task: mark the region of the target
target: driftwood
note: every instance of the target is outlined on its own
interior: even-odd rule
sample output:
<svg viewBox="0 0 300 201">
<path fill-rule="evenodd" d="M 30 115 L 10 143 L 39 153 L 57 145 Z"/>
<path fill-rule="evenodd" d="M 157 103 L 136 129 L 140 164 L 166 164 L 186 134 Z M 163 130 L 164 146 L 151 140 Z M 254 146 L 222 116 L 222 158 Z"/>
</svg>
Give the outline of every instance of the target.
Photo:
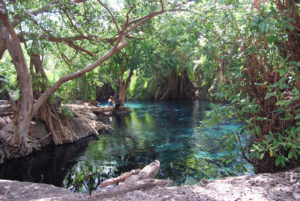
<svg viewBox="0 0 300 201">
<path fill-rule="evenodd" d="M 121 174 L 119 177 L 106 180 L 101 183 L 98 187 L 99 188 L 103 188 L 113 184 L 117 184 L 117 183 L 125 181 L 127 178 L 133 175 L 135 175 L 139 173 L 140 171 L 140 169 L 135 169 L 137 170 L 132 170 L 132 171 Z"/>
<path fill-rule="evenodd" d="M 132 174 L 135 172 L 128 172 L 128 174 L 125 173 L 116 179 L 115 181 L 118 179 L 120 183 L 121 179 L 125 178 L 125 181 L 121 183 L 117 186 L 113 188 L 106 188 L 102 189 L 99 191 L 94 191 L 91 196 L 92 200 L 100 200 L 105 198 L 109 198 L 123 194 L 124 194 L 131 191 L 138 190 L 146 189 L 154 187 L 160 187 L 171 186 L 173 181 L 167 180 L 154 179 L 158 172 L 160 167 L 160 161 L 156 160 L 150 164 L 146 166 L 141 170 L 140 170 L 138 174 Z M 111 183 L 112 184 L 113 179 L 111 179 L 107 184 Z M 105 183 L 103 186 L 107 186 Z"/>
</svg>

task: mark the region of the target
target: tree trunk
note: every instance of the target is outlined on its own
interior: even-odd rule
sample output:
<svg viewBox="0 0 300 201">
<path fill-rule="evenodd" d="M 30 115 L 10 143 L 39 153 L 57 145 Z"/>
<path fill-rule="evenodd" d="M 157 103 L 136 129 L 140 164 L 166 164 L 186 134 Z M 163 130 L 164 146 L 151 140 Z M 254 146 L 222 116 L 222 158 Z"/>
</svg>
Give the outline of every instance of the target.
<svg viewBox="0 0 300 201">
<path fill-rule="evenodd" d="M 71 123 L 69 118 L 64 117 L 59 113 L 60 101 L 56 97 L 52 102 L 46 101 L 41 108 L 36 116 L 37 119 L 41 119 L 45 123 L 47 127 L 50 131 L 52 135 L 54 144 L 62 144 L 68 142 L 72 142 L 78 138 L 72 129 Z M 33 85 L 33 90 L 34 98 L 37 99 L 46 91 L 48 79 L 43 68 L 42 63 L 43 65 L 40 55 L 33 53 L 30 58 L 30 72 L 32 77 Z"/>
<path fill-rule="evenodd" d="M 125 100 L 127 92 L 128 85 L 133 74 L 133 70 L 131 68 L 129 74 L 126 80 L 125 81 L 124 83 L 123 78 L 125 70 L 125 62 L 122 62 L 121 65 L 121 74 L 120 79 L 119 94 L 119 98 L 120 106 L 123 107 L 124 105 Z"/>
<path fill-rule="evenodd" d="M 28 131 L 32 116 L 33 100 L 33 95 L 31 81 L 29 73 L 20 42 L 16 33 L 8 18 L 4 1 L 0 0 L 0 38 L 5 41 L 5 45 L 8 50 L 11 57 L 17 73 L 17 77 L 20 89 L 20 96 L 18 102 L 10 101 L 12 105 L 13 113 L 14 134 L 12 138 L 8 141 L 3 143 L 7 153 L 18 154 L 20 153 L 25 155 L 31 153 L 33 147 L 30 143 L 31 140 L 28 137 Z"/>
<path fill-rule="evenodd" d="M 11 99 L 8 94 L 9 101 L 13 110 L 13 129 L 9 129 L 7 124 L 0 132 L 0 142 L 2 146 L 0 146 L 0 163 L 4 161 L 5 158 L 10 158 L 31 153 L 33 149 L 38 147 L 36 142 L 27 135 L 32 117 L 37 114 L 42 106 L 46 106 L 42 110 L 50 107 L 51 110 L 48 110 L 48 114 L 42 116 L 50 115 L 50 118 L 55 119 L 57 115 L 52 112 L 51 106 L 44 105 L 50 97 L 61 85 L 70 80 L 80 77 L 86 73 L 91 71 L 100 65 L 129 44 L 126 39 L 130 32 L 147 21 L 167 11 L 164 8 L 163 2 L 160 0 L 161 8 L 159 11 L 150 13 L 142 17 L 131 20 L 129 20 L 129 13 L 131 10 L 127 13 L 127 19 L 125 23 L 116 38 L 111 42 L 112 48 L 108 51 L 100 58 L 91 64 L 73 73 L 67 74 L 61 77 L 58 81 L 41 93 L 37 93 L 33 94 L 33 91 L 30 74 L 27 66 L 19 39 L 10 20 L 9 21 L 8 12 L 4 0 L 0 0 L 0 56 L 1 58 L 6 48 L 8 50 L 17 73 L 18 82 L 20 90 L 20 96 L 17 102 Z M 31 68 L 33 71 L 33 66 L 37 67 L 41 67 L 40 60 L 32 60 L 32 64 Z M 127 88 L 132 72 L 130 74 L 123 86 Z M 57 125 L 58 123 L 62 130 L 65 129 L 64 123 L 58 120 Z M 82 50 L 82 48 L 73 44 L 71 47 Z M 71 141 L 75 138 L 71 132 L 69 135 Z M 40 74 L 43 75 L 43 71 L 36 71 Z M 125 100 L 126 93 L 121 95 Z M 38 99 L 34 101 L 34 96 L 38 97 Z M 60 143 L 59 138 L 56 142 Z M 20 16 L 16 16 L 17 19 Z M 57 110 L 55 107 L 55 113 Z M 7 132 L 4 132 L 5 128 Z M 88 53 L 90 52 L 82 51 Z"/>
</svg>

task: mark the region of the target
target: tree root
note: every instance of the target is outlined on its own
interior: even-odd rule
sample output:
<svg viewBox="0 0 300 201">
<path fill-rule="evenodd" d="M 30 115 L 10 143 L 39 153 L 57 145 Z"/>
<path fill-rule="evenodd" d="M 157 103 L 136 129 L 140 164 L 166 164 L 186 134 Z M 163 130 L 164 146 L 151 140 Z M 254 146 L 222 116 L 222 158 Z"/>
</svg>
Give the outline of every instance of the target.
<svg viewBox="0 0 300 201">
<path fill-rule="evenodd" d="M 41 109 L 39 115 L 39 116 L 45 123 L 47 127 L 50 131 L 52 133 L 53 139 L 54 144 L 61 144 L 74 141 L 78 138 L 77 137 L 73 130 L 69 119 L 65 117 L 64 117 L 58 113 L 58 108 L 56 104 L 51 105 L 47 103 Z"/>
<path fill-rule="evenodd" d="M 0 163 L 2 163 L 7 159 L 14 158 L 27 155 L 31 153 L 32 153 L 33 150 L 36 150 L 40 148 L 40 144 L 38 140 L 31 137 L 27 135 L 28 136 L 25 135 L 20 138 L 18 142 L 15 142 L 14 137 L 13 131 L 11 129 L 13 125 L 9 124 L 6 128 L 1 130 L 0 133 L 1 146 L 0 149 Z"/>
</svg>

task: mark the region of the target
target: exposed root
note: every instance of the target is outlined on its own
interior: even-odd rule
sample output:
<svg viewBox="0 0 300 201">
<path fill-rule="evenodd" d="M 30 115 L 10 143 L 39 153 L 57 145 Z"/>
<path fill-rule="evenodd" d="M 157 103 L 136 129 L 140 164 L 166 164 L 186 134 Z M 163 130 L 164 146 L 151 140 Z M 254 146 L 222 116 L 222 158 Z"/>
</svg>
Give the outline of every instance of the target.
<svg viewBox="0 0 300 201">
<path fill-rule="evenodd" d="M 53 139 L 54 144 L 61 144 L 74 141 L 78 138 L 72 129 L 72 127 L 70 121 L 70 119 L 64 117 L 58 113 L 58 107 L 55 105 L 51 105 L 47 103 L 41 109 L 39 114 L 41 119 L 43 120 L 50 131 L 52 133 Z"/>
<path fill-rule="evenodd" d="M 40 149 L 40 145 L 39 141 L 27 135 L 22 136 L 17 143 L 14 139 L 14 135 L 11 129 L 9 128 L 12 128 L 12 124 L 11 124 L 6 127 L 6 128 L 1 130 L 0 133 L 1 146 L 0 149 L 0 163 L 3 163 L 6 159 L 20 157 L 20 156 L 24 156 L 30 154 L 34 150 Z"/>
</svg>

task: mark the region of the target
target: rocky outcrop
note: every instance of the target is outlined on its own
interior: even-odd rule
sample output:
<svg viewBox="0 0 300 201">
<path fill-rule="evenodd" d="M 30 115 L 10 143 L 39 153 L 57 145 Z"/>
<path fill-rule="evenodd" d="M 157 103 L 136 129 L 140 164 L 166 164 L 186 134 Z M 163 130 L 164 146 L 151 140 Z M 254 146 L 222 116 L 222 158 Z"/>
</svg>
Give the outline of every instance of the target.
<svg viewBox="0 0 300 201">
<path fill-rule="evenodd" d="M 86 137 L 93 134 L 97 135 L 99 131 L 107 132 L 111 132 L 112 128 L 110 125 L 107 125 L 99 121 L 98 115 L 104 115 L 111 116 L 119 113 L 122 114 L 128 114 L 129 110 L 125 108 L 121 108 L 116 111 L 113 106 L 109 107 L 103 107 L 101 108 L 90 105 L 86 103 L 81 104 L 66 104 L 72 110 L 75 115 L 76 116 L 72 118 L 71 123 L 72 129 L 76 135 L 78 140 L 79 139 Z M 38 140 L 42 146 L 47 145 L 52 143 L 52 138 L 51 134 L 48 130 L 43 122 L 39 120 L 32 120 L 29 131 L 29 135 L 34 138 Z M 5 100 L 0 100 L 0 125 L 0 130 L 3 129 L 8 130 L 8 132 L 13 132 L 12 124 L 9 115 L 12 115 L 12 111 L 10 105 Z M 6 116 L 6 121 L 1 116 Z"/>
<path fill-rule="evenodd" d="M 23 201 L 36 200 L 59 201 L 84 201 L 89 199 L 89 196 L 87 195 L 77 193 L 73 193 L 69 190 L 53 186 L 54 185 L 40 184 L 28 182 L 21 182 L 5 180 L 0 180 L 0 200 L 7 201 Z"/>
<path fill-rule="evenodd" d="M 167 200 L 182 201 L 233 201 L 237 200 L 242 201 L 250 200 L 269 201 L 277 200 L 288 201 L 293 201 L 300 200 L 300 168 L 284 172 L 274 173 L 266 173 L 254 175 L 248 175 L 235 177 L 231 177 L 215 180 L 201 180 L 198 185 L 186 186 L 174 186 L 170 187 L 170 181 L 164 180 L 153 179 L 154 175 L 158 172 L 159 162 L 156 161 L 141 170 L 136 170 L 124 175 L 106 182 L 106 184 L 114 184 L 120 182 L 116 187 L 111 186 L 93 191 L 91 196 L 82 194 L 74 193 L 65 189 L 55 187 L 51 185 L 41 184 L 36 184 L 28 182 L 18 182 L 14 181 L 0 180 L 0 200 L 20 200 L 24 201 L 29 200 L 83 200 L 124 201 L 128 200 L 159 201 Z"/>
</svg>

